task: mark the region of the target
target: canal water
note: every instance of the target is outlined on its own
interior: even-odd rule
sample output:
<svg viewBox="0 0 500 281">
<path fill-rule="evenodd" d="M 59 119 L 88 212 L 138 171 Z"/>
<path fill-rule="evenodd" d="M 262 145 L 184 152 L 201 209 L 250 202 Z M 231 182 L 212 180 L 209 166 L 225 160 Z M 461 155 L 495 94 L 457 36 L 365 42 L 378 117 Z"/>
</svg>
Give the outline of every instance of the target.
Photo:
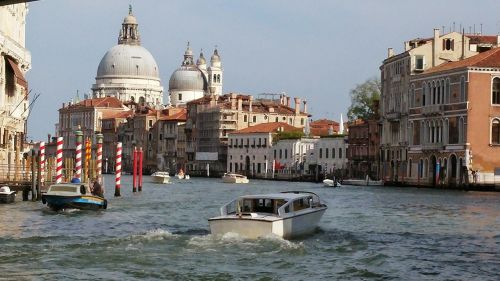
<svg viewBox="0 0 500 281">
<path fill-rule="evenodd" d="M 122 197 L 113 198 L 112 177 L 106 176 L 108 207 L 105 211 L 73 211 L 53 212 L 40 202 L 18 202 L 10 205 L 0 205 L 0 280 L 500 280 L 500 193 L 491 193 L 388 187 L 356 187 L 326 188 L 314 183 L 295 183 L 252 180 L 250 184 L 244 185 L 223 184 L 219 179 L 194 178 L 188 181 L 164 185 L 149 184 L 146 176 L 143 192 L 132 194 L 130 177 L 123 178 Z M 277 192 L 287 190 L 303 190 L 315 192 L 329 207 L 314 235 L 301 239 L 289 241 L 270 237 L 257 240 L 246 240 L 234 234 L 216 238 L 210 235 L 207 219 L 218 214 L 220 206 L 237 196 L 246 194 Z"/>
</svg>

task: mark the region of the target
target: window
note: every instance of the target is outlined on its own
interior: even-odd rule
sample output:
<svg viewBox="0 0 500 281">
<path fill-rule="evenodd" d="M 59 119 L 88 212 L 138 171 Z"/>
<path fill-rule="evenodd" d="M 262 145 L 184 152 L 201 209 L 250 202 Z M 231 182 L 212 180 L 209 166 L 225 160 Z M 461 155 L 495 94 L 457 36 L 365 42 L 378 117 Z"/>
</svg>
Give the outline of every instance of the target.
<svg viewBox="0 0 500 281">
<path fill-rule="evenodd" d="M 461 100 L 459 101 L 464 102 L 466 101 L 466 94 L 465 77 L 463 76 L 461 77 L 460 86 L 460 96 Z"/>
<path fill-rule="evenodd" d="M 338 155 L 339 153 L 339 158 L 342 158 L 342 150 L 343 149 L 339 148 L 339 152 Z"/>
<path fill-rule="evenodd" d="M 335 158 L 335 148 L 332 148 L 332 158 Z"/>
<path fill-rule="evenodd" d="M 415 70 L 424 70 L 424 56 L 415 56 Z"/>
<path fill-rule="evenodd" d="M 178 100 L 181 101 L 182 99 L 182 93 L 179 93 L 178 96 Z"/>
<path fill-rule="evenodd" d="M 277 116 L 275 119 L 275 122 L 279 122 L 279 118 Z"/>
<path fill-rule="evenodd" d="M 319 150 L 319 158 L 322 158 L 322 155 L 323 151 L 321 147 Z"/>
<path fill-rule="evenodd" d="M 454 40 L 447 38 L 448 39 L 443 39 L 443 50 L 454 50 Z"/>
<path fill-rule="evenodd" d="M 329 158 L 329 150 L 327 147 L 325 150 L 325 158 Z"/>
<path fill-rule="evenodd" d="M 279 151 L 279 158 L 282 159 L 283 154 L 281 148 Z"/>
<path fill-rule="evenodd" d="M 247 122 L 247 115 L 244 115 L 244 122 Z"/>
<path fill-rule="evenodd" d="M 289 158 L 288 157 L 288 151 L 289 150 L 285 149 L 285 159 Z"/>
<path fill-rule="evenodd" d="M 277 156 L 277 150 L 274 150 L 274 157 L 276 160 Z"/>
<path fill-rule="evenodd" d="M 499 77 L 495 77 L 493 80 L 492 91 L 492 104 L 500 104 L 500 79 Z"/>
<path fill-rule="evenodd" d="M 257 117 L 255 116 L 253 116 L 253 122 L 256 123 L 257 121 Z"/>
<path fill-rule="evenodd" d="M 500 144 L 500 121 L 499 119 L 495 119 L 492 121 L 491 132 L 491 143 L 494 144 Z"/>
<path fill-rule="evenodd" d="M 301 121 L 301 125 L 304 125 L 304 118 L 302 118 Z"/>
</svg>

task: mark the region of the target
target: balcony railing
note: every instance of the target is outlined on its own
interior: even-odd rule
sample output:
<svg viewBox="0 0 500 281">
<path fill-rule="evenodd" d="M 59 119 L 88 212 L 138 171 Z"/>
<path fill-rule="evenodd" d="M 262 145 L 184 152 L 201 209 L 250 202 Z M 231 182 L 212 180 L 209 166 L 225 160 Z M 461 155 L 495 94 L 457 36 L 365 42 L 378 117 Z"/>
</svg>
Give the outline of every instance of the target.
<svg viewBox="0 0 500 281">
<path fill-rule="evenodd" d="M 399 120 L 401 116 L 401 113 L 399 112 L 390 112 L 385 114 L 386 119 L 391 120 Z"/>
<path fill-rule="evenodd" d="M 428 105 L 424 107 L 423 107 L 422 111 L 423 115 L 439 115 L 443 114 L 444 108 L 445 107 L 441 104 L 435 104 L 433 105 Z"/>
<path fill-rule="evenodd" d="M 443 150 L 444 148 L 444 147 L 443 143 L 426 143 L 421 146 L 422 148 L 422 150 L 432 150 L 434 151 L 439 150 Z"/>
</svg>

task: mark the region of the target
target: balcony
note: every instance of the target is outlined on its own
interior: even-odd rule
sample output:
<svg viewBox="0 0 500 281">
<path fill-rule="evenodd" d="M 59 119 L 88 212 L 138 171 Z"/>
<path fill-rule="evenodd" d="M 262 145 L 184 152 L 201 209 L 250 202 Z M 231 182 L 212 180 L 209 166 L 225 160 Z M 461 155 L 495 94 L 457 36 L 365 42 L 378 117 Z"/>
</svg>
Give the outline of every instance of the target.
<svg viewBox="0 0 500 281">
<path fill-rule="evenodd" d="M 401 113 L 399 112 L 393 112 L 395 111 L 391 112 L 385 114 L 385 118 L 390 121 L 399 121 L 399 120 L 401 117 Z"/>
<path fill-rule="evenodd" d="M 433 105 L 428 105 L 422 108 L 422 112 L 424 116 L 433 116 L 442 115 L 444 110 L 444 106 L 440 104 L 437 104 Z"/>
<path fill-rule="evenodd" d="M 443 143 L 426 143 L 421 146 L 423 151 L 437 151 L 445 149 Z"/>
<path fill-rule="evenodd" d="M 447 111 L 464 110 L 468 109 L 468 102 L 464 102 L 460 103 L 457 103 L 444 105 L 444 111 Z"/>
</svg>

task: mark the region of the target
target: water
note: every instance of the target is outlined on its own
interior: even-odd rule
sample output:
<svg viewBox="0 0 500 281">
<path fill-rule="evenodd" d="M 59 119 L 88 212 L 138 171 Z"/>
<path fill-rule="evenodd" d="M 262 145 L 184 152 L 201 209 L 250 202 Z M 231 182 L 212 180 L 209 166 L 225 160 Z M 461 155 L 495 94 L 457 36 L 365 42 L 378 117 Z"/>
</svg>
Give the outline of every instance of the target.
<svg viewBox="0 0 500 281">
<path fill-rule="evenodd" d="M 131 177 L 124 177 L 121 198 L 113 198 L 113 187 L 107 186 L 108 210 L 95 212 L 87 211 L 53 212 L 39 202 L 19 202 L 9 205 L 0 205 L 0 280 L 432 280 L 498 280 L 500 261 L 500 193 L 465 192 L 407 188 L 377 187 L 359 187 L 325 188 L 318 184 L 308 183 L 290 183 L 252 180 L 248 185 L 224 184 L 215 179 L 192 178 L 189 182 L 161 185 L 145 183 L 142 193 L 132 194 L 130 185 Z M 304 190 L 316 192 L 329 207 L 314 235 L 298 240 L 289 241 L 271 237 L 250 241 L 233 234 L 218 238 L 210 236 L 207 218 L 218 215 L 220 205 L 242 194 L 277 192 L 285 190 Z M 106 177 L 106 182 L 113 183 L 113 177 Z"/>
</svg>

